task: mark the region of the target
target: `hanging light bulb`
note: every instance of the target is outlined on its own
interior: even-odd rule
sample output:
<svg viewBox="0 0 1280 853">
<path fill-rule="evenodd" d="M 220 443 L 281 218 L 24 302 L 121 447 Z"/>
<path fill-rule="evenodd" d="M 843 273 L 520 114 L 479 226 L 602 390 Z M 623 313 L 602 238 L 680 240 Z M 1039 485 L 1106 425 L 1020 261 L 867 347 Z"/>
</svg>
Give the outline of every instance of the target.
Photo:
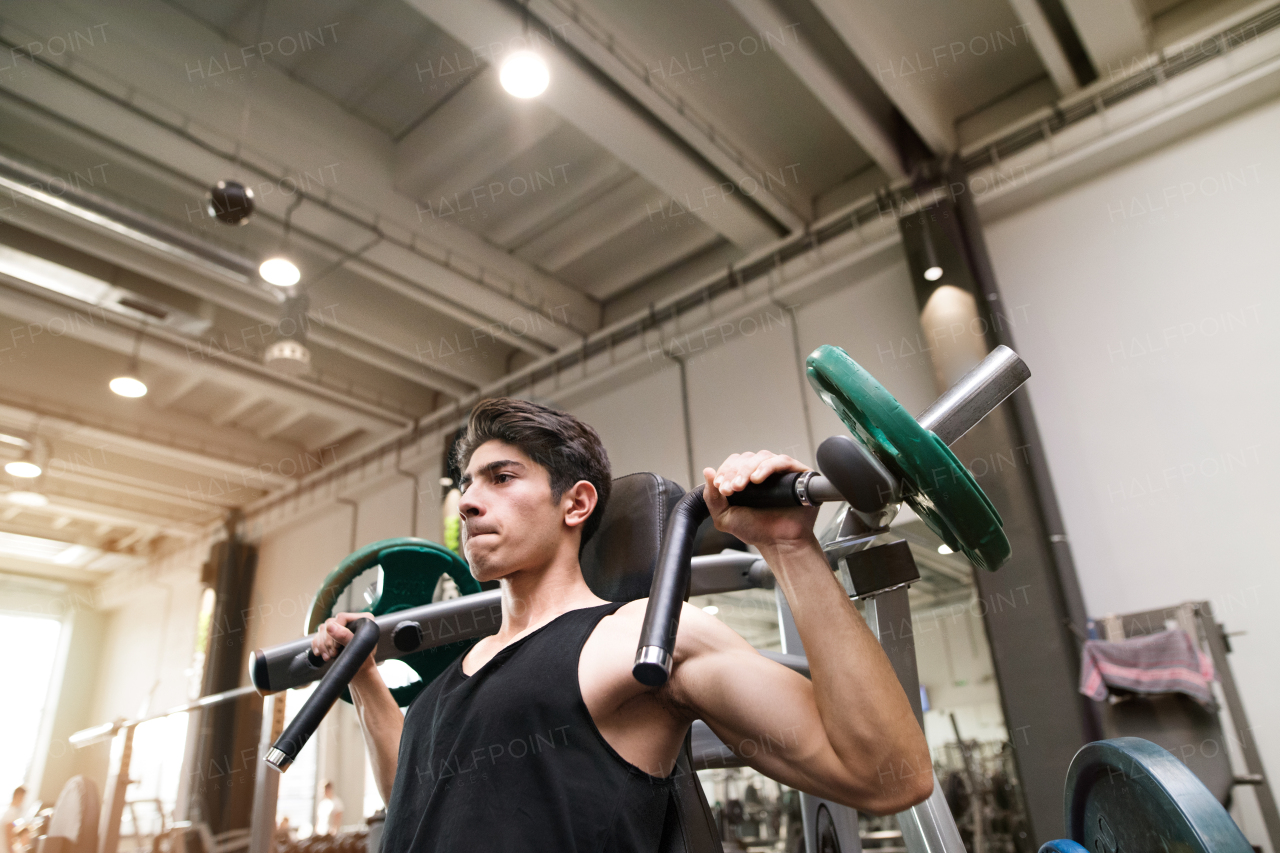
<svg viewBox="0 0 1280 853">
<path fill-rule="evenodd" d="M 520 50 L 512 53 L 503 61 L 499 71 L 499 79 L 502 86 L 507 92 L 517 98 L 526 99 L 538 96 L 547 89 L 550 77 L 548 66 L 543 58 L 537 53 L 531 50 Z"/>
<path fill-rule="evenodd" d="M 284 257 L 276 256 L 263 261 L 259 268 L 259 273 L 264 280 L 273 285 L 280 287 L 289 287 L 298 283 L 301 277 L 299 268 L 290 260 Z"/>
<path fill-rule="evenodd" d="M 31 461 L 26 459 L 17 461 L 11 461 L 4 466 L 4 470 L 9 474 L 16 477 L 27 479 L 35 478 L 40 476 L 43 470 L 39 465 Z"/>
<path fill-rule="evenodd" d="M 47 448 L 38 438 L 31 441 L 14 436 L 0 435 L 0 441 L 20 447 L 24 450 L 20 459 L 8 462 L 4 466 L 4 471 L 12 476 L 27 479 L 33 479 L 41 475 L 48 457 Z"/>
<path fill-rule="evenodd" d="M 146 384 L 135 376 L 129 375 L 123 375 L 110 380 L 109 389 L 120 396 L 128 398 L 138 398 L 144 396 L 148 391 Z"/>
<path fill-rule="evenodd" d="M 135 339 L 135 345 L 127 372 L 110 380 L 109 385 L 110 390 L 120 396 L 128 398 L 138 398 L 144 396 L 149 389 L 139 376 L 138 358 L 144 327 L 140 326 Z"/>
</svg>

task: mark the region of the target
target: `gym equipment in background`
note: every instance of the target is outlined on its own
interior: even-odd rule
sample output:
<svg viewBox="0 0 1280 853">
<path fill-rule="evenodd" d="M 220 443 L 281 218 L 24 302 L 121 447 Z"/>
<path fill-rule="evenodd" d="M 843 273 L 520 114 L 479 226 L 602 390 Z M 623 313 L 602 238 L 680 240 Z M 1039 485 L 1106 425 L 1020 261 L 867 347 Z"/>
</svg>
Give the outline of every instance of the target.
<svg viewBox="0 0 1280 853">
<path fill-rule="evenodd" d="M 1120 738 L 1087 744 L 1074 757 L 1066 779 L 1064 813 L 1069 839 L 1054 840 L 1042 846 L 1039 853 L 1117 853 L 1121 851 L 1181 851 L 1185 853 L 1250 853 L 1253 849 L 1226 810 L 1186 766 L 1166 750 L 1142 738 Z"/>
<path fill-rule="evenodd" d="M 1206 709 L 1184 694 L 1134 694 L 1123 701 L 1101 704 L 1102 730 L 1109 738 L 1138 737 L 1150 740 L 1173 754 L 1197 776 L 1219 803 L 1229 809 L 1236 786 L 1248 786 L 1254 790 L 1260 815 L 1273 849 L 1280 849 L 1280 814 L 1228 658 L 1232 646 L 1225 626 L 1217 621 L 1210 601 L 1193 601 L 1158 609 L 1111 615 L 1089 622 L 1090 630 L 1111 641 L 1154 634 L 1175 626 L 1187 632 L 1196 646 L 1210 654 L 1224 703 L 1215 711 Z M 1235 745 L 1244 764 L 1243 772 L 1236 772 L 1230 745 Z M 1222 715 L 1224 708 L 1231 724 L 1231 736 L 1224 729 Z M 1221 603 L 1229 608 L 1229 597 Z"/>
</svg>

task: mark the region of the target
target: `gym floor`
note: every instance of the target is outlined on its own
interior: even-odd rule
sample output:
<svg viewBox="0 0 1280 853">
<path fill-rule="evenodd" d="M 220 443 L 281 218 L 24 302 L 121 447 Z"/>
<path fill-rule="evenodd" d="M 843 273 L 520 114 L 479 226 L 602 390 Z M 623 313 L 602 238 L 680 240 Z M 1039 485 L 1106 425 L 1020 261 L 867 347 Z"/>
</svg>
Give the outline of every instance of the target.
<svg viewBox="0 0 1280 853">
<path fill-rule="evenodd" d="M 572 413 L 599 431 L 615 476 L 651 471 L 687 489 L 732 453 L 770 449 L 817 469 L 819 445 L 851 428 L 815 390 L 811 352 L 840 347 L 911 415 L 922 419 L 935 400 L 1003 344 L 1031 369 L 1025 385 L 951 446 L 947 465 L 911 473 L 887 463 L 906 503 L 870 544 L 904 543 L 918 575 L 904 595 L 910 611 L 881 643 L 908 642 L 937 786 L 968 853 L 1028 853 L 1069 834 L 1062 797 L 1072 759 L 1087 742 L 1129 735 L 1154 741 L 1192 771 L 1255 850 L 1279 853 L 1280 822 L 1269 774 L 1280 773 L 1275 603 L 1280 596 L 1269 540 L 1280 460 L 1262 441 L 1280 415 L 1275 234 L 1280 233 L 1280 4 L 1270 0 L 982 0 L 888 3 L 869 0 L 324 0 L 13 0 L 0 6 L 0 584 L 0 632 L 15 644 L 0 664 L 11 697 L 0 709 L 0 779 L 7 853 L 97 827 L 96 853 L 150 849 L 375 851 L 384 807 L 355 711 L 339 701 L 287 772 L 263 783 L 260 742 L 294 720 L 315 684 L 263 696 L 250 678 L 249 653 L 300 640 L 331 570 L 374 542 L 412 536 L 458 551 L 458 475 L 448 457 L 469 410 L 484 397 L 517 396 Z M 836 812 L 822 831 L 815 797 L 723 761 L 697 772 L 724 850 L 858 849 L 918 853 L 906 821 Z M 690 597 L 761 651 L 792 654 L 785 598 L 767 583 Z M 1165 631 L 1186 630 L 1205 697 L 1132 686 L 1148 677 L 1121 651 Z M 335 608 L 374 607 L 388 582 L 376 559 L 346 586 Z M 947 502 L 972 483 L 1000 516 L 988 532 Z M 843 502 L 823 503 L 815 530 L 827 546 L 851 531 Z M 407 606 L 453 600 L 460 588 L 448 574 Z M 390 659 L 380 669 L 392 688 L 420 679 L 411 664 Z M 703 532 L 695 560 L 745 547 Z M 996 572 L 982 567 L 992 541 L 1013 550 Z M 874 455 L 925 458 L 918 443 L 891 454 L 862 432 Z M 831 557 L 838 578 L 854 596 L 856 568 Z M 943 534 L 965 524 L 984 546 Z M 871 623 L 888 604 L 857 601 Z M 1104 686 L 1083 694 L 1094 661 Z M 1124 665 L 1128 687 L 1105 682 Z"/>
</svg>

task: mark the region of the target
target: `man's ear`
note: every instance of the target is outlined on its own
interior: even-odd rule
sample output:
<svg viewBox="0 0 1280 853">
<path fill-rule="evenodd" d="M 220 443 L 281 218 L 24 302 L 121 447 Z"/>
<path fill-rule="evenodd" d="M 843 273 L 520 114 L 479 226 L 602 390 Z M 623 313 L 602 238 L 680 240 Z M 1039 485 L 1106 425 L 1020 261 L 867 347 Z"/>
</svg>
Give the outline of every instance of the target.
<svg viewBox="0 0 1280 853">
<path fill-rule="evenodd" d="M 598 502 L 598 494 L 596 489 L 589 481 L 580 480 L 564 491 L 561 500 L 561 504 L 565 511 L 565 523 L 572 527 L 584 524 L 591 515 Z"/>
</svg>

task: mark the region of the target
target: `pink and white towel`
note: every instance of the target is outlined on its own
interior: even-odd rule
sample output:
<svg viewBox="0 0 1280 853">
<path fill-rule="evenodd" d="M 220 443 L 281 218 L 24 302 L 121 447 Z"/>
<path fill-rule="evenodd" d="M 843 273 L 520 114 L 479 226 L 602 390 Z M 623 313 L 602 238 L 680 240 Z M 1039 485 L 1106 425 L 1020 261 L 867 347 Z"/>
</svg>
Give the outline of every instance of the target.
<svg viewBox="0 0 1280 853">
<path fill-rule="evenodd" d="M 1084 643 L 1080 687 L 1080 692 L 1097 701 L 1104 701 L 1113 690 L 1148 693 L 1183 692 L 1211 711 L 1215 706 L 1211 685 L 1216 677 L 1211 657 L 1199 649 L 1185 630 L 1177 629 L 1117 641 L 1089 640 Z"/>
</svg>

